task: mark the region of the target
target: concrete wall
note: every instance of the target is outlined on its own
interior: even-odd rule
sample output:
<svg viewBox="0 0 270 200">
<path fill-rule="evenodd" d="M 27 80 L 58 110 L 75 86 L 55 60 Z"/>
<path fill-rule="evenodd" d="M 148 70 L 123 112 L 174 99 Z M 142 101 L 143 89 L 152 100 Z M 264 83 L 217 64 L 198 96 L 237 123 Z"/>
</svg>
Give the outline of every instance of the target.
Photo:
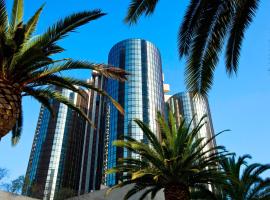
<svg viewBox="0 0 270 200">
<path fill-rule="evenodd" d="M 127 186 L 120 189 L 117 189 L 111 192 L 110 195 L 106 196 L 105 194 L 107 190 L 108 189 L 105 189 L 97 191 L 87 194 L 69 199 L 70 200 L 122 200 L 127 192 L 131 187 L 132 186 Z M 160 191 L 154 200 L 165 200 L 164 197 L 163 193 L 164 192 Z M 138 200 L 138 199 L 142 193 L 142 192 L 133 196 L 128 200 Z M 150 197 L 146 197 L 145 200 L 151 200 L 151 198 Z"/>
<path fill-rule="evenodd" d="M 24 196 L 14 194 L 2 191 L 0 191 L 0 200 L 38 200 L 33 198 L 32 198 Z"/>
</svg>

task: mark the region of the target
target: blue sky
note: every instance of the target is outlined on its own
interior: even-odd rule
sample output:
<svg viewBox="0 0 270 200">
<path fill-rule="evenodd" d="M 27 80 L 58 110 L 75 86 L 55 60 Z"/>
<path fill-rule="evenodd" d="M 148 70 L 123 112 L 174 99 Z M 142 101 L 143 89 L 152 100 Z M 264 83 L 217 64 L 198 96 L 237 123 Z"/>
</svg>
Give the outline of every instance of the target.
<svg viewBox="0 0 270 200">
<path fill-rule="evenodd" d="M 231 78 L 226 77 L 223 57 L 218 65 L 215 75 L 214 86 L 209 95 L 210 105 L 214 126 L 216 132 L 226 129 L 232 130 L 222 135 L 217 139 L 218 143 L 224 145 L 230 150 L 240 155 L 248 153 L 253 156 L 253 162 L 270 163 L 270 157 L 270 133 L 269 129 L 270 121 L 270 50 L 270 32 L 269 13 L 270 1 L 261 1 L 257 15 L 254 21 L 247 31 L 241 55 L 238 75 Z M 171 0 L 169 5 L 166 0 L 161 0 L 153 16 L 141 19 L 137 25 L 131 27 L 123 23 L 129 1 L 87 0 L 47 0 L 45 8 L 39 23 L 37 33 L 40 33 L 56 20 L 73 12 L 98 8 L 102 9 L 107 15 L 79 29 L 61 42 L 67 51 L 61 55 L 65 57 L 69 57 L 97 62 L 106 63 L 109 50 L 118 41 L 128 38 L 143 38 L 152 42 L 160 49 L 165 77 L 165 82 L 171 85 L 171 94 L 185 90 L 184 81 L 184 71 L 185 61 L 178 59 L 176 44 L 177 32 L 189 0 Z M 20 143 L 12 148 L 10 141 L 10 136 L 4 137 L 0 143 L 0 166 L 9 169 L 9 179 L 25 174 L 40 106 L 33 98 L 27 98 L 23 100 L 24 122 L 23 134 Z M 30 15 L 45 1 L 38 0 L 25 0 L 25 19 L 29 19 Z M 90 72 L 84 71 L 73 71 L 71 75 L 85 79 L 90 77 Z M 7 0 L 9 10 L 12 0 Z"/>
</svg>

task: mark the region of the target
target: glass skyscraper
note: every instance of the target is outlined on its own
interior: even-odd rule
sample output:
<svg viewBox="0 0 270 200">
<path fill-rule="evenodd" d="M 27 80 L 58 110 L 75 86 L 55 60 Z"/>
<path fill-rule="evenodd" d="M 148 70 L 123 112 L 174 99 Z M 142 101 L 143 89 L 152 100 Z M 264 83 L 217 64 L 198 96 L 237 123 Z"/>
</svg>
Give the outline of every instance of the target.
<svg viewBox="0 0 270 200">
<path fill-rule="evenodd" d="M 160 52 L 151 42 L 140 39 L 127 39 L 113 46 L 109 53 L 108 64 L 126 70 L 129 74 L 127 82 L 120 82 L 111 79 L 107 79 L 93 70 L 89 83 L 102 90 L 106 90 L 108 94 L 121 104 L 125 111 L 125 115 L 120 114 L 109 100 L 93 90 L 81 90 L 83 97 L 69 90 L 55 88 L 85 112 L 95 127 L 87 123 L 85 119 L 61 103 L 52 101 L 55 112 L 54 118 L 44 106 L 41 107 L 33 143 L 26 174 L 28 180 L 24 186 L 23 194 L 45 200 L 53 200 L 61 188 L 70 189 L 79 195 L 100 189 L 101 185 L 113 186 L 121 180 L 121 176 L 113 174 L 106 175 L 105 170 L 115 167 L 120 157 L 138 156 L 120 148 L 116 148 L 112 144 L 113 140 L 122 139 L 122 135 L 130 136 L 147 143 L 144 134 L 134 122 L 135 117 L 148 124 L 151 130 L 159 136 L 159 128 L 156 120 L 158 111 L 165 115 L 168 108 L 172 110 L 176 118 L 177 124 L 180 125 L 181 119 L 185 118 L 188 122 L 195 116 L 192 126 L 195 127 L 202 115 L 208 115 L 204 120 L 205 124 L 200 131 L 199 136 L 209 138 L 214 135 L 208 102 L 206 98 L 197 99 L 193 97 L 191 93 L 179 93 L 172 96 L 167 95 L 164 101 L 164 93 L 169 92 L 169 84 L 163 84 L 162 66 Z M 212 148 L 215 142 L 205 148 Z"/>
<path fill-rule="evenodd" d="M 100 189 L 102 178 L 104 147 L 105 133 L 104 135 L 105 124 L 106 104 L 105 97 L 92 90 L 88 90 L 88 95 L 89 99 L 88 104 L 87 111 L 89 119 L 92 121 L 95 127 L 94 127 L 89 124 L 86 125 L 84 139 L 82 149 L 83 147 L 82 155 L 80 176 L 79 189 L 78 194 L 82 194 L 91 192 L 91 191 Z M 92 75 L 91 84 L 100 89 L 104 89 L 106 86 L 106 79 L 97 72 L 93 71 Z"/>
<path fill-rule="evenodd" d="M 191 126 L 193 128 L 199 123 L 200 119 L 204 116 L 207 116 L 203 119 L 202 123 L 206 124 L 200 129 L 198 137 L 203 137 L 207 139 L 208 139 L 214 136 L 214 131 L 211 116 L 209 105 L 208 101 L 206 97 L 193 97 L 192 93 L 186 92 L 181 92 L 183 93 L 178 93 L 170 97 L 167 101 L 167 109 L 172 111 L 173 112 L 178 126 L 180 125 L 182 119 L 185 118 L 186 123 L 189 123 L 193 118 L 193 122 Z M 216 145 L 214 140 L 211 144 L 210 142 L 205 148 L 205 150 L 213 148 Z"/>
<path fill-rule="evenodd" d="M 78 189 L 80 175 L 79 174 L 80 170 L 82 150 L 83 138 L 85 130 L 85 120 L 74 111 L 70 109 L 65 105 L 53 100 L 52 104 L 55 111 L 55 115 L 54 118 L 47 109 L 42 106 L 40 112 L 35 134 L 31 152 L 26 175 L 28 182 L 24 187 L 24 194 L 46 200 L 53 200 L 55 195 L 60 188 L 69 188 L 75 191 Z M 66 89 L 56 89 L 73 102 L 77 106 L 86 112 L 87 96 L 85 91 L 83 96 L 78 95 L 71 91 Z"/>
<path fill-rule="evenodd" d="M 130 74 L 127 82 L 123 83 L 113 80 L 108 80 L 106 89 L 109 94 L 122 105 L 125 110 L 125 114 L 123 117 L 111 103 L 108 104 L 109 109 L 107 122 L 108 120 L 108 143 L 104 145 L 107 146 L 107 164 L 104 169 L 110 168 L 116 165 L 118 158 L 128 156 L 129 152 L 127 152 L 112 146 L 112 141 L 119 139 L 121 135 L 126 135 L 131 136 L 139 140 L 147 142 L 141 129 L 132 121 L 136 118 L 141 120 L 148 124 L 151 130 L 158 134 L 158 129 L 156 119 L 158 110 L 162 113 L 164 112 L 164 101 L 163 82 L 161 61 L 161 57 L 159 51 L 151 42 L 140 39 L 128 39 L 118 43 L 112 47 L 109 54 L 108 63 L 111 65 L 119 67 L 125 70 Z M 111 186 L 117 183 L 120 179 L 114 174 L 106 176 L 105 180 L 105 184 Z"/>
<path fill-rule="evenodd" d="M 46 200 L 52 200 L 62 188 L 73 190 L 74 194 L 84 194 L 100 188 L 103 172 L 105 135 L 103 131 L 105 130 L 105 116 L 107 109 L 105 97 L 92 90 L 81 90 L 83 97 L 69 90 L 57 88 L 58 90 L 86 113 L 89 119 L 93 122 L 94 126 L 91 125 L 77 113 L 66 106 L 56 101 L 51 102 L 55 111 L 55 117 L 52 117 L 49 111 L 43 105 L 41 108 L 35 134 L 26 174 L 29 183 L 24 185 L 23 193 L 26 195 L 39 198 Z M 106 79 L 97 72 L 93 70 L 92 77 L 88 82 L 97 88 L 102 89 L 106 88 Z"/>
</svg>

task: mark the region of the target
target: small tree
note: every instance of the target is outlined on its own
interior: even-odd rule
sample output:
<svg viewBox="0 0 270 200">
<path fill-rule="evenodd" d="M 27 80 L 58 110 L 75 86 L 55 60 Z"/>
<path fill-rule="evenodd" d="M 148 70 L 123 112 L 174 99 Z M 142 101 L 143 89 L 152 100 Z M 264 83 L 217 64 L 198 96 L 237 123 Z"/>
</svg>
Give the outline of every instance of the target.
<svg viewBox="0 0 270 200">
<path fill-rule="evenodd" d="M 8 170 L 4 168 L 0 168 L 0 189 L 4 189 L 5 185 L 2 180 L 6 177 L 7 177 L 8 173 Z"/>
<path fill-rule="evenodd" d="M 8 192 L 16 194 L 21 194 L 24 182 L 24 178 L 25 179 L 23 175 L 22 175 L 17 178 L 11 181 L 11 183 L 4 184 L 5 190 Z"/>
<path fill-rule="evenodd" d="M 5 177 L 7 176 L 8 171 L 4 168 L 0 168 L 0 181 Z"/>
</svg>

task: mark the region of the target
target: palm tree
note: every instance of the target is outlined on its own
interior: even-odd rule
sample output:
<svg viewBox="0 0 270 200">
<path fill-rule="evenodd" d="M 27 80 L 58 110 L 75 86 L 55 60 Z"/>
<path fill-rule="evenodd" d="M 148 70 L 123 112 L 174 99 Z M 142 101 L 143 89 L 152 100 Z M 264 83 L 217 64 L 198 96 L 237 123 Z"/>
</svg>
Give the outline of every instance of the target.
<svg viewBox="0 0 270 200">
<path fill-rule="evenodd" d="M 141 200 L 145 198 L 150 192 L 153 199 L 159 190 L 164 189 L 165 200 L 189 200 L 191 196 L 190 191 L 193 189 L 198 189 L 206 186 L 210 187 L 210 184 L 219 183 L 223 181 L 223 173 L 218 170 L 218 161 L 224 158 L 227 154 L 226 150 L 221 146 L 217 146 L 212 148 L 204 149 L 215 137 L 209 139 L 203 138 L 199 138 L 198 133 L 203 125 L 202 119 L 195 128 L 191 128 L 192 121 L 187 125 L 183 120 L 178 129 L 172 113 L 170 113 L 168 122 L 159 114 L 157 119 L 160 129 L 160 133 L 153 133 L 146 124 L 136 118 L 135 123 L 141 128 L 149 144 L 146 144 L 131 137 L 125 136 L 123 140 L 114 141 L 113 144 L 118 147 L 127 149 L 130 155 L 140 155 L 135 157 L 131 156 L 126 158 L 119 159 L 117 166 L 107 171 L 108 174 L 117 173 L 123 177 L 122 182 L 109 190 L 109 192 L 114 189 L 130 184 L 134 184 L 133 188 L 128 191 L 124 198 L 127 199 L 138 192 L 142 192 Z M 157 135 L 161 134 L 161 141 L 158 140 Z"/>
<path fill-rule="evenodd" d="M 225 40 L 227 41 L 226 46 L 226 53 L 225 57 L 226 61 L 226 71 L 230 76 L 237 72 L 240 53 L 245 31 L 251 22 L 258 6 L 259 0 L 190 0 L 190 4 L 186 12 L 185 16 L 178 33 L 178 46 L 180 58 L 186 55 L 187 59 L 187 64 L 185 74 L 185 79 L 188 89 L 198 94 L 206 95 L 213 83 L 214 71 L 219 60 L 219 54 L 222 50 Z M 129 7 L 125 21 L 131 24 L 136 23 L 141 15 L 149 15 L 153 13 L 158 2 L 158 0 L 132 0 Z"/>
<path fill-rule="evenodd" d="M 73 31 L 78 27 L 106 15 L 99 10 L 86 11 L 73 14 L 59 21 L 49 28 L 41 35 L 33 36 L 35 29 L 44 6 L 41 6 L 31 18 L 25 24 L 23 21 L 23 0 L 14 0 L 12 11 L 10 20 L 8 16 L 4 0 L 0 0 L 0 138 L 4 136 L 12 129 L 12 140 L 13 144 L 17 143 L 22 127 L 22 97 L 27 96 L 32 96 L 46 107 L 53 113 L 50 99 L 56 100 L 68 106 L 86 118 L 85 114 L 65 97 L 55 90 L 50 86 L 56 86 L 74 91 L 80 93 L 78 86 L 94 90 L 110 98 L 116 107 L 123 113 L 123 108 L 104 92 L 85 81 L 61 75 L 61 72 L 76 69 L 89 69 L 97 71 L 106 77 L 115 78 L 123 81 L 126 80 L 126 72 L 120 69 L 111 67 L 106 68 L 101 64 L 95 64 L 84 61 L 77 61 L 67 58 L 56 60 L 52 58 L 52 56 L 65 50 L 56 43 L 68 35 L 68 33 Z"/>
<path fill-rule="evenodd" d="M 223 190 L 225 194 L 229 199 L 236 200 L 265 200 L 270 199 L 270 179 L 262 179 L 261 174 L 270 169 L 270 165 L 265 165 L 257 163 L 247 165 L 246 159 L 251 158 L 248 154 L 240 157 L 236 160 L 234 155 L 230 158 L 226 159 L 221 162 L 222 169 L 224 170 L 228 177 L 228 181 L 224 184 Z"/>
<path fill-rule="evenodd" d="M 270 169 L 270 165 L 264 165 L 256 163 L 248 165 L 245 159 L 252 158 L 248 155 L 243 155 L 245 156 L 239 157 L 236 161 L 235 156 L 229 157 L 231 158 L 224 159 L 220 162 L 222 170 L 225 172 L 226 176 L 224 183 L 218 186 L 220 189 L 215 191 L 215 194 L 206 189 L 197 192 L 197 194 L 193 194 L 193 198 L 203 200 L 203 199 L 208 200 L 266 200 L 270 199 L 270 178 L 264 179 L 261 177 L 262 173 Z"/>
</svg>

